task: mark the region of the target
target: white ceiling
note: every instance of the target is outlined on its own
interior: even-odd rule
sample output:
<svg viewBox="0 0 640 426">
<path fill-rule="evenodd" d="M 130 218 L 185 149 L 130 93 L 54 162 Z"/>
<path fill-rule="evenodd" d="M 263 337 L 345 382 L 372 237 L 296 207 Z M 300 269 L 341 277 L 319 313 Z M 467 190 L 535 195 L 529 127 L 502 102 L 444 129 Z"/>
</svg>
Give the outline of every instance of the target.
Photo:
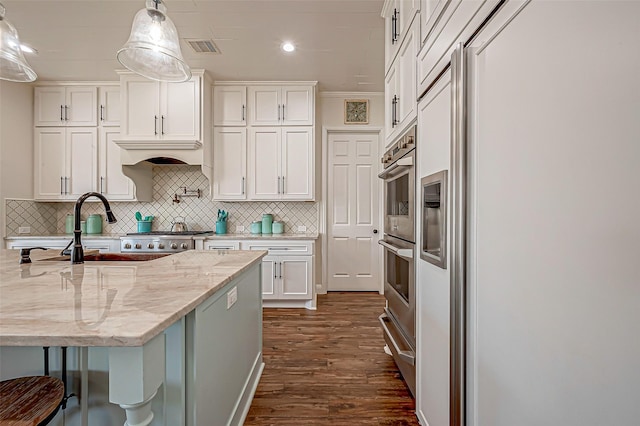
<svg viewBox="0 0 640 426">
<path fill-rule="evenodd" d="M 168 15 L 176 25 L 181 39 L 182 53 L 190 67 L 207 69 L 214 80 L 317 80 L 321 91 L 384 91 L 384 21 L 380 14 L 384 0 L 167 0 Z M 116 51 L 127 41 L 134 14 L 144 7 L 144 0 L 0 0 L 6 8 L 6 19 L 16 27 L 22 42 L 36 48 L 39 54 L 25 54 L 40 80 L 118 80 L 114 70 L 124 68 L 116 61 Z M 194 53 L 184 39 L 212 39 L 222 53 L 218 55 Z M 296 52 L 287 55 L 279 49 L 284 40 L 292 40 L 297 46 Z"/>
</svg>

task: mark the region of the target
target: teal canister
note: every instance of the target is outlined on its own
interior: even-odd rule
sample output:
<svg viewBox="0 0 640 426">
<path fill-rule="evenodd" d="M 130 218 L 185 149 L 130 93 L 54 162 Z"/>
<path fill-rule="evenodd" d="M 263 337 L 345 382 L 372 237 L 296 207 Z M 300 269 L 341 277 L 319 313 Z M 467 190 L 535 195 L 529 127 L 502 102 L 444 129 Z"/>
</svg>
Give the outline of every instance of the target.
<svg viewBox="0 0 640 426">
<path fill-rule="evenodd" d="M 87 230 L 87 234 L 102 234 L 102 216 L 98 214 L 92 214 L 88 216 L 86 223 Z"/>
<path fill-rule="evenodd" d="M 261 234 L 262 230 L 262 222 L 260 221 L 253 221 L 250 226 L 250 230 L 251 234 Z"/>
<path fill-rule="evenodd" d="M 262 234 L 271 234 L 272 232 L 273 215 L 271 214 L 263 214 L 262 217 Z"/>
<path fill-rule="evenodd" d="M 74 216 L 73 214 L 67 214 L 65 218 L 65 233 L 68 234 L 73 234 L 74 228 L 75 227 Z"/>
<path fill-rule="evenodd" d="M 275 234 L 279 234 L 283 233 L 284 229 L 284 225 L 283 222 L 278 221 L 274 221 L 272 225 L 272 233 Z"/>
</svg>

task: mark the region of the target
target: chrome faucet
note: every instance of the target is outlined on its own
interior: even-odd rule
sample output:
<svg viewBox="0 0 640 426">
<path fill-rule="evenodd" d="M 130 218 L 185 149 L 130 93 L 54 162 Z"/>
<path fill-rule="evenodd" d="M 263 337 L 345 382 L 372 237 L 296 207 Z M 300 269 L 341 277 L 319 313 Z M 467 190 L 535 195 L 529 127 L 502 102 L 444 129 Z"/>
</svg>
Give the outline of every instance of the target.
<svg viewBox="0 0 640 426">
<path fill-rule="evenodd" d="M 108 201 L 102 194 L 95 192 L 89 192 L 80 196 L 76 202 L 74 211 L 75 216 L 74 242 L 71 254 L 71 264 L 80 264 L 84 263 L 84 254 L 81 239 L 81 209 L 82 205 L 87 198 L 94 196 L 100 199 L 105 207 L 108 223 L 115 223 L 117 220 L 111 210 Z"/>
</svg>

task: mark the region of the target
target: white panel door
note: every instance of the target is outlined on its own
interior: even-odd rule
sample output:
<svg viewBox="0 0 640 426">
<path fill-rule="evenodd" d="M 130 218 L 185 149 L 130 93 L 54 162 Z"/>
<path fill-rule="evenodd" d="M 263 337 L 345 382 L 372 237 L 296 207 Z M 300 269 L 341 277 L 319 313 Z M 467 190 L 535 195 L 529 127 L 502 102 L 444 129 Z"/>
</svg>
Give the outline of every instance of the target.
<svg viewBox="0 0 640 426">
<path fill-rule="evenodd" d="M 110 200 L 133 200 L 135 197 L 133 183 L 128 177 L 123 174 L 121 162 L 121 148 L 113 141 L 119 137 L 119 127 L 101 127 L 99 137 L 99 167 L 100 173 L 98 190 Z"/>
<path fill-rule="evenodd" d="M 258 126 L 271 125 L 281 125 L 281 88 L 278 86 L 250 86 L 248 90 L 248 96 L 249 124 Z"/>
<path fill-rule="evenodd" d="M 61 128 L 36 128 L 34 138 L 35 176 L 34 198 L 39 199 L 61 199 L 64 195 L 64 184 L 66 153 L 65 152 L 65 129 Z"/>
<path fill-rule="evenodd" d="M 99 88 L 99 124 L 103 126 L 120 126 L 120 86 L 105 86 Z"/>
<path fill-rule="evenodd" d="M 66 132 L 67 148 L 67 196 L 74 199 L 85 193 L 97 190 L 98 172 L 97 139 L 97 128 L 67 128 Z"/>
<path fill-rule="evenodd" d="M 282 116 L 282 125 L 306 125 L 311 126 L 314 122 L 314 86 L 286 86 L 282 88 L 282 101 L 283 105 Z"/>
<path fill-rule="evenodd" d="M 242 200 L 246 199 L 246 162 L 247 150 L 246 129 L 237 127 L 224 127 L 220 128 L 215 128 L 214 134 L 213 185 L 213 198 L 220 200 Z"/>
<path fill-rule="evenodd" d="M 181 139 L 200 140 L 200 98 L 199 94 L 200 86 L 200 81 L 198 77 L 194 77 L 187 82 L 175 83 L 166 83 L 161 85 L 162 91 L 160 95 L 161 103 L 161 112 L 159 132 L 163 138 L 176 139 Z"/>
<path fill-rule="evenodd" d="M 437 425 L 449 425 L 450 319 L 450 267 L 442 269 L 416 256 L 416 352 L 424 355 L 416 357 L 416 412 L 422 424 Z M 417 139 L 421 148 L 416 150 L 416 175 L 418 184 L 421 178 L 449 168 L 450 159 L 451 121 L 451 71 L 447 71 L 418 104 L 417 131 Z M 417 221 L 416 247 L 422 247 L 422 223 Z M 421 218 L 421 200 L 417 199 L 415 205 L 416 218 Z M 418 197 L 422 197 L 420 187 L 416 192 Z M 451 240 L 448 231 L 447 242 Z M 447 254 L 447 259 L 451 260 L 451 255 Z"/>
<path fill-rule="evenodd" d="M 97 121 L 98 113 L 97 109 L 98 101 L 97 87 L 87 86 L 81 86 L 77 87 L 66 87 L 66 106 L 65 117 L 66 119 L 65 126 L 97 126 Z"/>
<path fill-rule="evenodd" d="M 638 335 L 640 320 L 639 211 L 640 141 L 640 57 L 638 53 L 640 1 L 596 1 L 560 2 L 532 1 L 505 25 L 498 15 L 476 39 L 485 43 L 468 53 L 470 84 L 468 105 L 474 106 L 469 123 L 469 224 L 468 228 L 469 268 L 469 360 L 467 367 L 470 425 L 514 426 L 555 425 L 637 425 L 640 418 L 640 341 Z M 504 13 L 520 6 L 507 2 Z"/>
<path fill-rule="evenodd" d="M 147 139 L 158 137 L 159 129 L 158 120 L 160 119 L 159 102 L 159 83 L 154 81 L 134 76 L 126 76 L 121 79 L 123 91 L 123 95 L 125 114 L 122 131 L 123 135 L 129 138 L 139 137 L 143 137 Z"/>
<path fill-rule="evenodd" d="M 307 256 L 288 256 L 290 257 L 279 256 L 276 261 L 277 263 L 277 274 L 280 281 L 280 293 L 279 295 L 281 299 L 309 299 L 312 295 L 312 287 L 311 266 L 312 258 Z"/>
<path fill-rule="evenodd" d="M 328 290 L 380 291 L 382 286 L 379 278 L 380 252 L 378 247 L 379 211 L 379 200 L 380 183 L 377 176 L 379 160 L 378 155 L 378 133 L 330 133 L 328 140 L 328 249 Z"/>
<path fill-rule="evenodd" d="M 243 126 L 247 124 L 246 115 L 246 102 L 247 90 L 246 86 L 216 86 L 213 91 L 214 113 L 214 125 L 219 126 Z"/>
<path fill-rule="evenodd" d="M 60 86 L 52 87 L 45 87 L 36 87 L 34 90 L 34 120 L 35 126 L 62 126 L 66 125 L 64 118 L 64 106 L 66 102 L 65 93 L 65 88 Z"/>
<path fill-rule="evenodd" d="M 293 127 L 291 128 L 282 128 L 281 134 L 282 136 L 281 147 L 282 151 L 281 158 L 281 199 L 312 200 L 314 191 L 313 166 L 313 127 Z"/>
<path fill-rule="evenodd" d="M 252 199 L 279 199 L 281 190 L 281 176 L 280 172 L 281 150 L 281 128 L 258 127 L 254 127 L 250 129 L 249 142 L 249 170 L 251 171 L 248 185 L 249 197 Z"/>
</svg>

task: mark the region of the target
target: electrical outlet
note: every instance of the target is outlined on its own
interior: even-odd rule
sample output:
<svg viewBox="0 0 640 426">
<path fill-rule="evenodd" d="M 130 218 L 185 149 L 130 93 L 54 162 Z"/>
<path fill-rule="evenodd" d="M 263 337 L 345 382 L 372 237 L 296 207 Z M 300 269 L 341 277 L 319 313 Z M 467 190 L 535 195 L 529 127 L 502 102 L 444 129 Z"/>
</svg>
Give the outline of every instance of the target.
<svg viewBox="0 0 640 426">
<path fill-rule="evenodd" d="M 18 232 L 20 234 L 30 234 L 31 230 L 29 226 L 25 226 L 23 227 L 19 227 Z"/>
<path fill-rule="evenodd" d="M 237 287 L 232 288 L 227 294 L 227 310 L 231 308 L 237 301 Z"/>
<path fill-rule="evenodd" d="M 307 230 L 306 226 L 302 225 L 297 227 L 298 232 L 306 232 Z"/>
<path fill-rule="evenodd" d="M 245 228 L 244 226 L 239 225 L 237 226 L 236 227 L 236 233 L 240 233 L 244 232 Z"/>
</svg>

